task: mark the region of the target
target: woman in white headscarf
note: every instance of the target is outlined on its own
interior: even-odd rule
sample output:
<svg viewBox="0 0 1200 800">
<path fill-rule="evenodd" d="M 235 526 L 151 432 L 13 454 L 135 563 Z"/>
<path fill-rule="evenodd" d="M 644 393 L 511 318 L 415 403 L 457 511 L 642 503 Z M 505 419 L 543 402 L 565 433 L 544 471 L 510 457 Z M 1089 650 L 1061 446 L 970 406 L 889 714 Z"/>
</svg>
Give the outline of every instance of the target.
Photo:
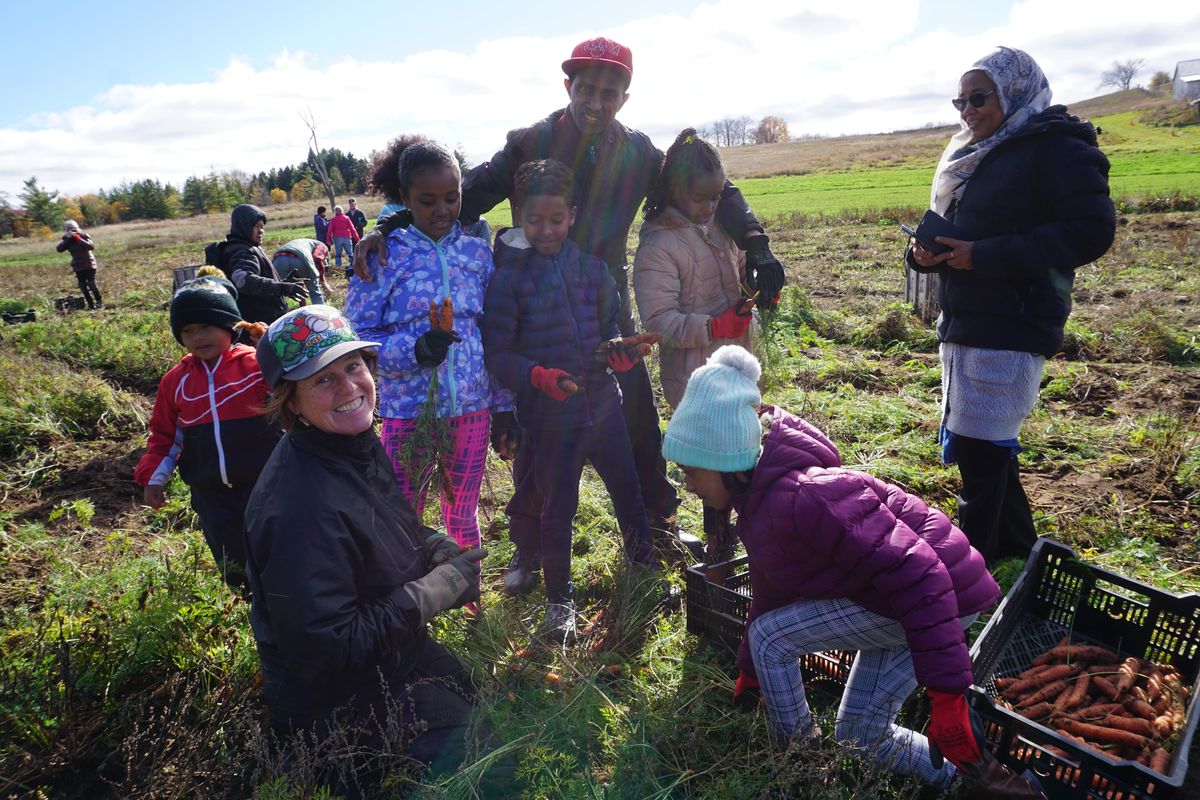
<svg viewBox="0 0 1200 800">
<path fill-rule="evenodd" d="M 1064 106 L 1051 104 L 1051 90 L 1039 65 L 1023 51 L 1002 47 L 976 62 L 959 80 L 958 96 L 951 101 L 961 115 L 962 130 L 950 140 L 934 176 L 930 206 L 961 230 L 961 238 L 938 237 L 935 241 L 950 248 L 940 255 L 912 240 L 905 257 L 911 267 L 940 272 L 938 333 L 943 366 L 942 446 L 945 463 L 957 463 L 963 480 L 959 500 L 959 525 L 989 562 L 1006 555 L 1026 557 L 1036 537 L 1030 506 L 1019 481 L 1017 437 L 1022 423 L 1036 401 L 1045 359 L 1059 351 L 1069 310 L 1075 270 L 1105 254 L 1114 239 L 1115 214 L 1108 190 L 1108 160 L 1099 149 L 1092 124 L 1068 114 Z"/>
</svg>

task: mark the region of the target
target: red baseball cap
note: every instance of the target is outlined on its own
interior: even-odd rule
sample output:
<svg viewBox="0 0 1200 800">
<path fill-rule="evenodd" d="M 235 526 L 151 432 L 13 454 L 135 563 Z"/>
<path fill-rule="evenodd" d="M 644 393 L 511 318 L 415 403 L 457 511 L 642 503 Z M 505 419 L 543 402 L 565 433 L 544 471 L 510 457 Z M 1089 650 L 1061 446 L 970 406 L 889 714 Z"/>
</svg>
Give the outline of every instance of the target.
<svg viewBox="0 0 1200 800">
<path fill-rule="evenodd" d="M 628 47 L 604 37 L 597 37 L 579 43 L 573 50 L 570 58 L 562 63 L 562 68 L 568 77 L 573 77 L 576 72 L 585 67 L 606 65 L 616 67 L 622 70 L 628 79 L 632 80 L 632 53 Z"/>
</svg>

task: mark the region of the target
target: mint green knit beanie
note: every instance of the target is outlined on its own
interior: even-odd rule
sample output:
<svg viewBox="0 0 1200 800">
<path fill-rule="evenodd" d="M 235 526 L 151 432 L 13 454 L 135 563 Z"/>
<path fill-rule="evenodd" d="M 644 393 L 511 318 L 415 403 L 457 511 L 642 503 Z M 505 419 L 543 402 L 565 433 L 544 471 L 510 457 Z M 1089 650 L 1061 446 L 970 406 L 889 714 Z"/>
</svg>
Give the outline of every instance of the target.
<svg viewBox="0 0 1200 800">
<path fill-rule="evenodd" d="M 690 376 L 683 397 L 668 424 L 662 450 L 665 459 L 685 466 L 709 469 L 720 472 L 735 472 L 750 469 L 756 464 L 760 454 L 762 431 L 758 411 L 762 399 L 756 384 L 762 371 L 758 360 L 748 351 L 738 345 L 727 345 L 719 348 Z"/>
</svg>

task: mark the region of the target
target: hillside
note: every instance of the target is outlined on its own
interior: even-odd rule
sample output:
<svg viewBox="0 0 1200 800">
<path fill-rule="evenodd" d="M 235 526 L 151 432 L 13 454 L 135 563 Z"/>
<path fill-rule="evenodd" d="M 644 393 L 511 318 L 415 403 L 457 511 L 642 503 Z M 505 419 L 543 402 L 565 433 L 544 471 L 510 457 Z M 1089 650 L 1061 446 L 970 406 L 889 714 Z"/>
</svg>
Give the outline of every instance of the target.
<svg viewBox="0 0 1200 800">
<path fill-rule="evenodd" d="M 721 154 L 730 178 L 757 178 L 784 175 L 802 175 L 851 169 L 872 169 L 917 165 L 923 162 L 936 162 L 949 138 L 957 129 L 954 125 L 884 133 L 813 139 L 776 144 L 721 148 Z M 1099 117 L 1147 111 L 1175 105 L 1169 98 L 1156 98 L 1143 89 L 1132 89 L 1089 99 L 1069 106 L 1072 114 L 1095 121 Z"/>
</svg>

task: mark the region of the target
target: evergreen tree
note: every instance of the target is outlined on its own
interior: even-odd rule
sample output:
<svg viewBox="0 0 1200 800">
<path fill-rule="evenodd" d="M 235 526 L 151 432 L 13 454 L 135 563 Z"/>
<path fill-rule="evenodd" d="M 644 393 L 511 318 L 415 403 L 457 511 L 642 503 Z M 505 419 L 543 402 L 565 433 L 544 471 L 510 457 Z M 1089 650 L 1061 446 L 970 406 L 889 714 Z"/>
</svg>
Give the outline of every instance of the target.
<svg viewBox="0 0 1200 800">
<path fill-rule="evenodd" d="M 65 205 L 58 192 L 45 190 L 38 186 L 36 177 L 33 176 L 24 181 L 24 189 L 19 196 L 26 210 L 35 221 L 52 229 L 56 229 L 61 226 L 65 219 Z"/>
</svg>

